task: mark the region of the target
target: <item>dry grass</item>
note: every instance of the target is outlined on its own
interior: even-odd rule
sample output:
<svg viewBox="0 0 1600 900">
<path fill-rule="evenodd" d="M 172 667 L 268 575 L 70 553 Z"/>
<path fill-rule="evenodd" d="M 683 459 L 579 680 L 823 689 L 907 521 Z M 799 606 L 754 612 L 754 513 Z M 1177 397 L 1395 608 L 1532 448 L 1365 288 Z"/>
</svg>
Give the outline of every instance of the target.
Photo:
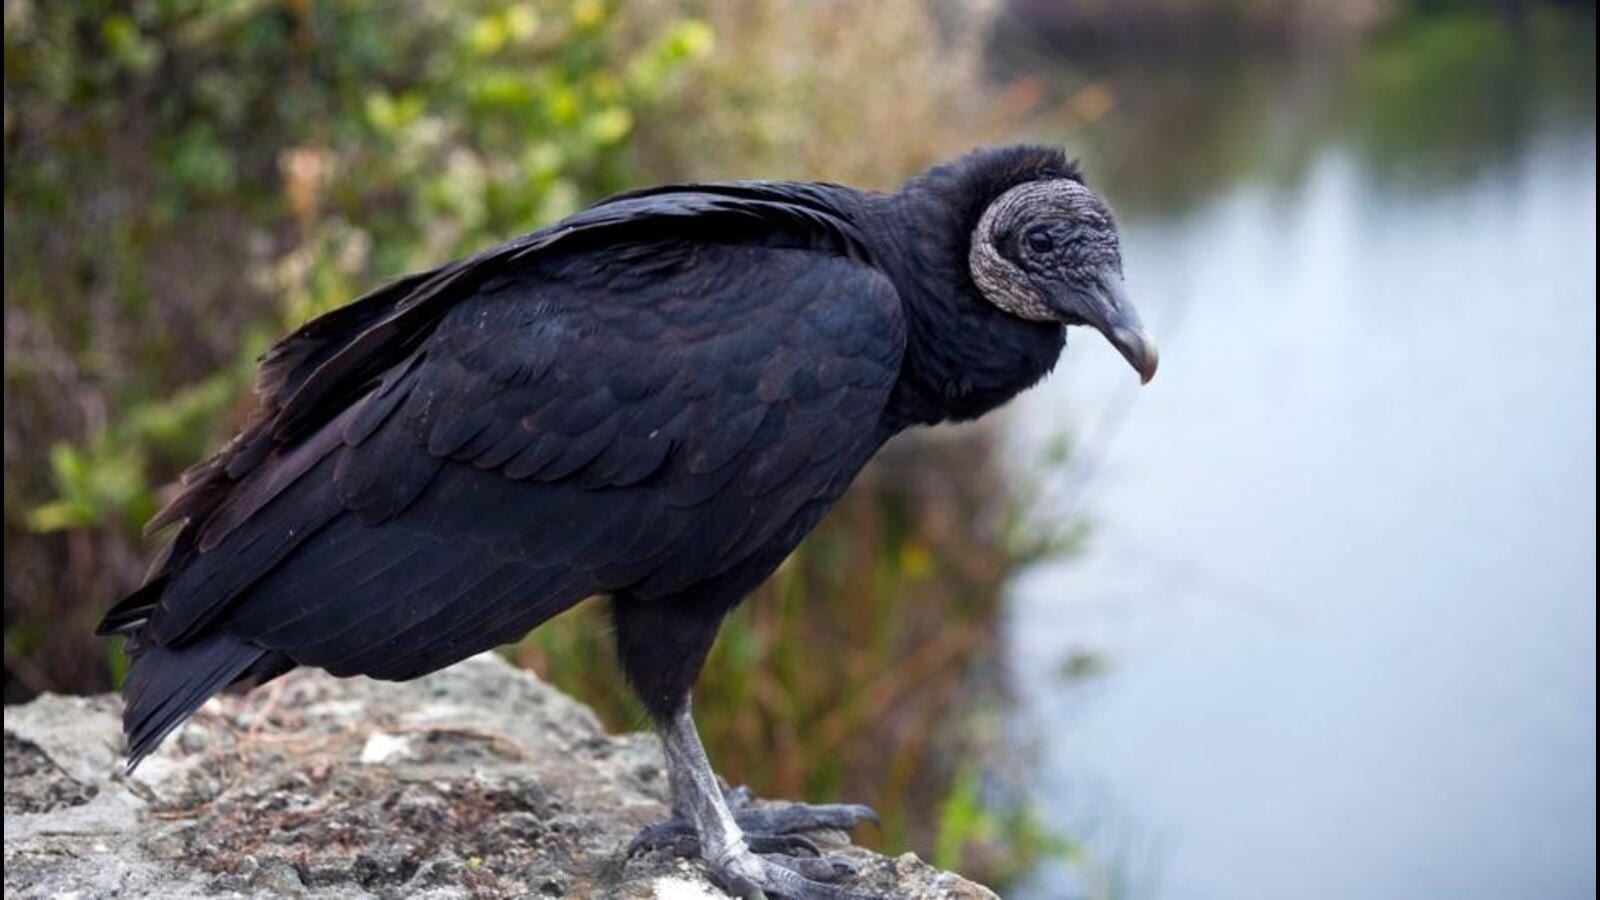
<svg viewBox="0 0 1600 900">
<path fill-rule="evenodd" d="M 993 93 L 983 84 L 982 47 L 988 18 L 982 4 L 891 0 L 864 4 L 834 0 L 749 3 L 738 0 L 711 0 L 690 6 L 710 21 L 717 36 L 716 48 L 700 69 L 696 89 L 686 93 L 681 115 L 642 130 L 637 149 L 642 169 L 663 178 L 714 180 L 738 177 L 818 179 L 889 190 L 910 174 L 983 143 L 1004 139 L 1040 99 L 1029 87 Z"/>
</svg>

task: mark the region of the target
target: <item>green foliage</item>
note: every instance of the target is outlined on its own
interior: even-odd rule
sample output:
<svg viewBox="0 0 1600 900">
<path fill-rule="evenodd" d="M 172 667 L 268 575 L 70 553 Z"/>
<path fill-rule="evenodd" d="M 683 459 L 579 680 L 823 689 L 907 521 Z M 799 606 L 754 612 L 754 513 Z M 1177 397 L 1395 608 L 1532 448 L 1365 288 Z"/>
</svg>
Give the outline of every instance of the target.
<svg viewBox="0 0 1600 900">
<path fill-rule="evenodd" d="M 1401 183 L 1423 187 L 1452 184 L 1481 172 L 1487 165 L 1516 158 L 1526 137 L 1540 130 L 1532 125 L 1547 121 L 1588 122 L 1593 113 L 1595 66 L 1593 12 L 1534 6 L 1511 28 L 1502 17 L 1471 3 L 1441 3 L 1444 11 L 1402 18 L 1359 57 L 1344 108 L 1362 153 L 1379 171 Z"/>
<path fill-rule="evenodd" d="M 130 532 L 137 531 L 156 510 L 156 499 L 147 474 L 150 449 L 191 457 L 203 452 L 203 440 L 216 416 L 236 397 L 247 380 L 248 367 L 243 365 L 228 369 L 175 393 L 170 399 L 140 403 L 132 407 L 125 417 L 81 446 L 59 441 L 50 448 L 50 465 L 57 498 L 32 508 L 28 520 L 32 529 L 43 532 L 113 525 Z"/>
<path fill-rule="evenodd" d="M 118 636 L 107 641 L 105 645 L 110 675 L 110 684 L 112 689 L 120 691 L 127 676 L 131 664 L 128 656 L 124 651 L 125 638 Z"/>
<path fill-rule="evenodd" d="M 64 442 L 53 445 L 49 456 L 60 498 L 32 509 L 29 521 L 36 530 L 43 531 L 93 527 L 102 524 L 115 513 L 126 513 L 131 519 L 151 513 L 144 481 L 145 456 L 133 445 L 108 446 L 107 442 L 98 441 L 86 452 Z"/>
<path fill-rule="evenodd" d="M 8 208 L 22 212 L 6 235 L 7 298 L 70 333 L 73 287 L 55 266 L 75 263 L 106 271 L 118 280 L 106 296 L 110 316 L 143 316 L 159 294 L 144 269 L 165 239 L 196 243 L 191 221 L 220 209 L 272 234 L 271 251 L 247 268 L 248 252 L 211 261 L 208 246 L 182 247 L 199 264 L 236 267 L 256 282 L 249 325 L 265 336 L 349 300 L 365 286 L 535 227 L 631 182 L 626 145 L 636 120 L 672 93 L 678 73 L 712 50 L 709 26 L 692 18 L 666 21 L 644 42 L 625 41 L 622 10 L 607 3 L 345 3 L 150 3 L 115 12 L 95 4 L 14 4 L 7 7 L 7 104 Z M 217 417 L 231 406 L 262 343 L 256 339 L 240 355 L 175 393 L 159 365 L 104 388 L 124 414 L 75 445 L 58 444 L 49 455 L 55 498 L 31 508 L 25 521 L 39 531 L 113 524 L 131 531 L 155 506 L 151 485 L 170 477 L 172 461 L 194 457 L 219 431 Z M 54 210 L 90 219 L 79 244 L 62 247 Z M 112 222 L 94 218 L 87 205 L 108 196 L 128 205 Z M 119 164 L 137 168 L 134 185 L 109 185 Z M 191 349 L 174 340 L 154 355 L 181 354 Z M 220 293 L 194 299 L 204 306 L 236 299 Z M 93 335 L 84 333 L 77 352 L 93 353 Z"/>
<path fill-rule="evenodd" d="M 983 798 L 981 774 L 969 765 L 958 772 L 940 810 L 938 832 L 932 863 L 938 867 L 958 871 L 970 871 L 976 862 L 973 857 L 982 854 L 989 855 L 988 867 L 997 883 L 1004 883 L 1024 873 L 1046 857 L 1072 861 L 1081 857 L 1082 851 L 1075 844 L 1046 828 L 1032 807 L 1024 803 L 1008 809 L 997 809 Z"/>
</svg>

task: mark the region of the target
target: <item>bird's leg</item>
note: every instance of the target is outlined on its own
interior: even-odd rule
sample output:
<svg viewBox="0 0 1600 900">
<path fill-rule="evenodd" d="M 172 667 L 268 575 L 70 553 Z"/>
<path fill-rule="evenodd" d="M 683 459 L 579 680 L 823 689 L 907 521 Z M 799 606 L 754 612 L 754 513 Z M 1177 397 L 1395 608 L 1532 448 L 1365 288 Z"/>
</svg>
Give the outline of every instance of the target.
<svg viewBox="0 0 1600 900">
<path fill-rule="evenodd" d="M 630 850 L 668 846 L 679 851 L 696 851 L 725 886 L 742 897 L 761 897 L 769 894 L 799 900 L 852 900 L 861 896 L 826 882 L 853 870 L 846 864 L 836 864 L 818 855 L 815 846 L 797 835 L 770 832 L 748 840 L 716 778 L 692 720 L 688 702 L 660 728 L 672 792 L 673 820 L 645 829 Z M 811 816 L 803 827 L 849 827 L 843 819 Z M 769 824 L 787 825 L 802 820 L 783 816 L 781 807 L 777 812 L 781 820 Z M 788 856 L 784 851 L 807 850 L 811 856 Z M 771 814 L 751 806 L 746 812 Z M 729 792 L 742 802 L 746 798 L 737 792 Z"/>
</svg>

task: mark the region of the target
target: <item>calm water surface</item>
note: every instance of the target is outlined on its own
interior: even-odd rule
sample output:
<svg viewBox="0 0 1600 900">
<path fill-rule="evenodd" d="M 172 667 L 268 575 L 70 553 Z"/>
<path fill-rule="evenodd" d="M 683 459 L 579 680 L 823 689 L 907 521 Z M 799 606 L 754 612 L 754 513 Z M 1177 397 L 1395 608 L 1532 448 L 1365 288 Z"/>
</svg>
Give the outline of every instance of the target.
<svg viewBox="0 0 1600 900">
<path fill-rule="evenodd" d="M 1009 633 L 1020 700 L 1017 731 L 1038 744 L 1041 797 L 1053 825 L 1086 841 L 1089 864 L 1041 870 L 1019 896 L 1103 895 L 1176 898 L 1573 898 L 1595 896 L 1596 514 L 1596 169 L 1591 22 L 1586 73 L 1521 78 L 1496 110 L 1477 114 L 1450 97 L 1451 77 L 1405 102 L 1462 106 L 1467 132 L 1445 112 L 1371 111 L 1392 99 L 1383 60 L 1330 76 L 1310 100 L 1295 77 L 1266 76 L 1246 94 L 1269 157 L 1200 174 L 1175 204 L 1145 203 L 1160 187 L 1140 184 L 1111 158 L 1117 127 L 1148 137 L 1147 124 L 1109 117 L 1098 139 L 1114 202 L 1121 196 L 1130 287 L 1163 347 L 1161 375 L 1145 390 L 1095 335 L 1075 332 L 1062 368 L 1009 419 L 1019 467 L 1033 475 L 1043 447 L 1067 432 L 1078 442 L 1070 467 L 1044 484 L 1042 515 L 1086 518 L 1093 527 L 1081 556 L 1036 568 L 1016 585 Z M 1401 133 L 1418 117 L 1449 145 Z"/>
</svg>

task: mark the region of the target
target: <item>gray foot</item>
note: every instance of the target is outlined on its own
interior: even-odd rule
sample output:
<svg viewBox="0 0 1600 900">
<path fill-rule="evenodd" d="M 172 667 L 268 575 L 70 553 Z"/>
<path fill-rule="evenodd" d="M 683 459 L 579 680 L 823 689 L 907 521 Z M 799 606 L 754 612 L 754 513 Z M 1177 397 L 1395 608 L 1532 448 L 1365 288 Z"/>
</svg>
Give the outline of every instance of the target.
<svg viewBox="0 0 1600 900">
<path fill-rule="evenodd" d="M 722 863 L 706 859 L 720 883 L 739 896 L 758 896 L 762 893 L 799 900 L 859 900 L 865 896 L 829 883 L 856 874 L 855 866 L 840 857 L 826 857 L 816 844 L 799 832 L 827 829 L 849 831 L 862 821 L 879 822 L 874 811 L 863 805 L 786 803 L 755 805 L 748 789 L 743 787 L 724 792 L 724 797 L 749 851 Z M 658 849 L 687 857 L 702 858 L 699 836 L 688 818 L 675 816 L 642 829 L 629 848 L 629 855 Z"/>
<path fill-rule="evenodd" d="M 748 788 L 742 786 L 725 792 L 724 798 L 749 848 L 755 853 L 810 857 L 822 857 L 820 849 L 800 832 L 828 829 L 848 832 L 863 821 L 879 822 L 877 814 L 868 806 L 852 804 L 830 804 L 776 803 L 756 805 Z M 628 849 L 630 854 L 651 850 L 666 850 L 684 856 L 698 856 L 700 852 L 698 835 L 688 818 L 675 815 L 669 819 L 646 827 L 636 837 Z M 853 867 L 841 860 L 833 864 L 843 868 L 839 874 L 849 874 Z"/>
</svg>

